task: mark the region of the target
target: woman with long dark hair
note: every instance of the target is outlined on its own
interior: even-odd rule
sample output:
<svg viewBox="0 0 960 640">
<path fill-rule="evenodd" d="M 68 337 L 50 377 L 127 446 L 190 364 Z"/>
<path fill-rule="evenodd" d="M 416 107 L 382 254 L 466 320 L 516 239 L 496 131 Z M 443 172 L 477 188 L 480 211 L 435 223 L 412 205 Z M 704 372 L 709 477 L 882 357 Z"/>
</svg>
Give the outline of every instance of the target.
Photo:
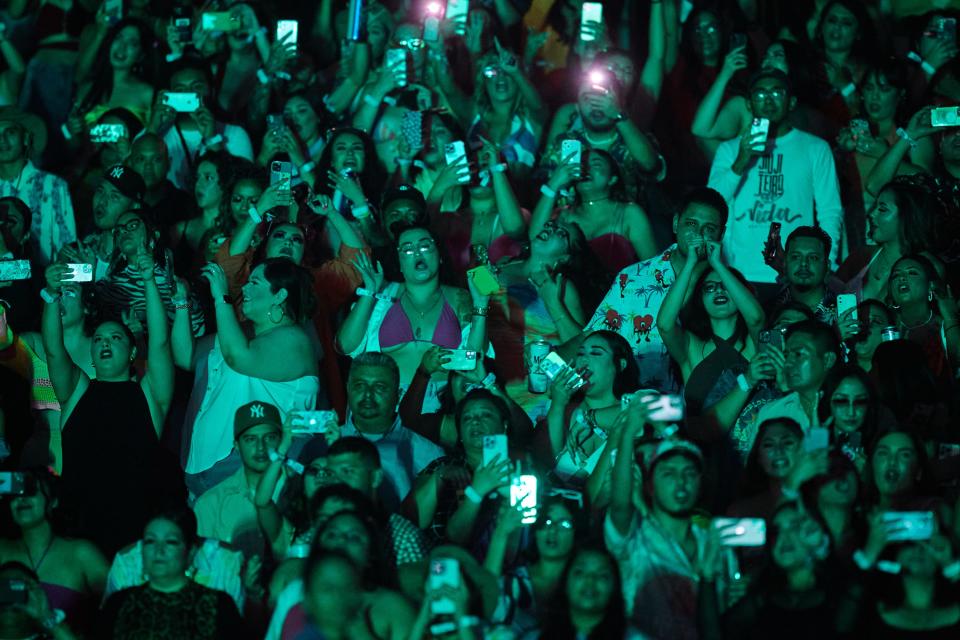
<svg viewBox="0 0 960 640">
<path fill-rule="evenodd" d="M 879 428 L 881 407 L 880 399 L 873 382 L 867 373 L 856 365 L 842 364 L 834 367 L 827 375 L 821 387 L 821 394 L 818 410 L 820 424 L 829 424 L 834 442 L 854 457 L 859 469 L 863 468 L 865 460 L 863 456 L 867 444 L 873 441 Z"/>
<path fill-rule="evenodd" d="M 560 210 L 559 217 L 577 225 L 582 229 L 595 256 L 612 275 L 633 263 L 651 258 L 656 252 L 652 229 L 644 209 L 627 198 L 623 178 L 616 162 L 610 154 L 601 150 L 583 150 L 584 158 L 578 163 L 564 157 L 548 180 L 547 187 L 556 193 L 572 184 L 574 196 L 570 207 Z M 539 200 L 530 222 L 530 234 L 535 235 L 544 223 L 553 217 L 555 198 L 544 195 Z"/>
<path fill-rule="evenodd" d="M 587 545 L 578 548 L 571 557 L 549 605 L 544 610 L 538 638 L 572 640 L 577 638 L 615 640 L 638 637 L 628 626 L 618 564 L 606 548 Z"/>
<path fill-rule="evenodd" d="M 723 264 L 719 243 L 695 238 L 694 242 L 698 260 L 688 259 L 667 293 L 656 320 L 664 344 L 680 371 L 685 384 L 684 392 L 691 414 L 697 415 L 722 397 L 730 389 L 716 389 L 724 371 L 743 373 L 756 350 L 755 341 L 765 319 L 763 309 L 740 274 Z M 704 259 L 708 266 L 694 283 L 694 274 Z M 685 296 L 692 286 L 692 293 L 684 305 Z"/>
<path fill-rule="evenodd" d="M 132 112 L 142 123 L 146 123 L 153 104 L 155 90 L 152 83 L 155 69 L 155 39 L 148 25 L 134 18 L 126 18 L 116 23 L 106 35 L 98 50 L 96 64 L 89 78 L 79 78 L 78 98 L 73 113 L 68 121 L 68 126 L 74 138 L 82 139 L 86 127 L 95 123 L 105 111 L 115 107 L 122 107 Z"/>
<path fill-rule="evenodd" d="M 626 339 L 612 331 L 603 330 L 590 333 L 582 342 L 572 365 L 587 382 L 581 390 L 575 390 L 569 378 L 558 375 L 551 388 L 551 401 L 546 417 L 546 432 L 549 438 L 549 455 L 543 456 L 547 460 L 555 460 L 554 473 L 565 483 L 582 484 L 593 471 L 602 455 L 605 444 L 621 411 L 622 397 L 637 390 L 639 373 L 632 349 Z"/>
</svg>

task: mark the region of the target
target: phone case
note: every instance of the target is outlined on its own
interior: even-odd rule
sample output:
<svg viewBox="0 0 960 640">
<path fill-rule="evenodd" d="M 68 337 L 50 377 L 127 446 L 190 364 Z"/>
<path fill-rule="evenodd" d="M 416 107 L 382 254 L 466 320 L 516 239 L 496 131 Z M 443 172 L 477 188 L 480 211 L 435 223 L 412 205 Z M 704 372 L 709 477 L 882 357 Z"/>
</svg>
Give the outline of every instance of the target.
<svg viewBox="0 0 960 640">
<path fill-rule="evenodd" d="M 482 265 L 467 271 L 468 275 L 472 280 L 479 293 L 486 296 L 497 293 L 502 289 L 496 275 L 490 267 L 486 265 Z"/>
<path fill-rule="evenodd" d="M 453 350 L 450 354 L 450 360 L 442 365 L 442 369 L 456 371 L 472 371 L 476 369 L 477 363 L 477 352 L 470 350 Z"/>
<path fill-rule="evenodd" d="M 31 268 L 31 264 L 29 260 L 4 260 L 0 262 L 0 282 L 6 281 L 27 280 L 31 277 L 32 272 Z"/>
<path fill-rule="evenodd" d="M 718 532 L 723 546 L 734 547 L 758 547 L 766 544 L 766 525 L 765 520 L 757 518 L 715 518 L 712 525 Z"/>
<path fill-rule="evenodd" d="M 486 465 L 495 458 L 499 457 L 500 462 L 508 461 L 509 457 L 507 439 L 507 435 L 492 435 L 483 437 L 483 464 Z"/>
<path fill-rule="evenodd" d="M 855 294 L 841 294 L 837 296 L 836 305 L 838 318 L 843 318 L 846 313 L 852 309 L 853 312 L 851 318 L 855 320 L 857 319 L 857 298 Z"/>
</svg>

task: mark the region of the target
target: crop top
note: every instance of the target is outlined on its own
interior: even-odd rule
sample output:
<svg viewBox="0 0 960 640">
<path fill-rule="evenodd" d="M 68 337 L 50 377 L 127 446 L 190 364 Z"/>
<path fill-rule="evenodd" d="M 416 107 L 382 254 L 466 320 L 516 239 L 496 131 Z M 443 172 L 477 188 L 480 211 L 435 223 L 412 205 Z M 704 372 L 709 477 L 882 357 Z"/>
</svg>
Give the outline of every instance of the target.
<svg viewBox="0 0 960 640">
<path fill-rule="evenodd" d="M 420 341 L 414 336 L 412 325 L 399 300 L 390 307 L 384 317 L 379 330 L 379 340 L 381 349 L 385 349 L 408 342 Z M 430 342 L 438 346 L 451 349 L 455 349 L 459 347 L 462 337 L 460 323 L 454 311 L 445 299 L 437 324 L 434 329 Z"/>
</svg>

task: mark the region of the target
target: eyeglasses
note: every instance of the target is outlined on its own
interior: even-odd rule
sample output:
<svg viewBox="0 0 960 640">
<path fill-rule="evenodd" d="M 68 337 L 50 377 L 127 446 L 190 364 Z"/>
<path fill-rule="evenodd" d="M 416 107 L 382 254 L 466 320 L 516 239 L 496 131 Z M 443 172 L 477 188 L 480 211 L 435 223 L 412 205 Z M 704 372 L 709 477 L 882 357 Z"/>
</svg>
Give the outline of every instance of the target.
<svg viewBox="0 0 960 640">
<path fill-rule="evenodd" d="M 761 102 L 766 100 L 769 98 L 775 100 L 783 99 L 787 94 L 786 89 L 780 88 L 771 90 L 761 89 L 750 93 L 753 99 Z"/>
<path fill-rule="evenodd" d="M 135 232 L 143 226 L 143 221 L 139 219 L 134 219 L 124 224 L 119 223 L 115 226 L 114 231 L 115 234 Z"/>
<path fill-rule="evenodd" d="M 693 33 L 699 35 L 708 35 L 713 34 L 719 31 L 719 26 L 714 23 L 711 24 L 701 25 L 697 27 L 693 30 Z"/>
<path fill-rule="evenodd" d="M 422 255 L 436 251 L 436 245 L 433 240 L 424 240 L 415 245 L 412 243 L 405 243 L 399 246 L 398 248 L 400 255 L 409 257 L 418 253 Z"/>
<path fill-rule="evenodd" d="M 703 286 L 702 290 L 704 294 L 713 294 L 719 291 L 726 291 L 725 287 L 722 283 L 718 282 L 706 282 Z"/>
<path fill-rule="evenodd" d="M 418 38 L 411 38 L 398 41 L 397 45 L 412 51 L 418 50 L 423 48 L 425 44 L 423 39 Z"/>
<path fill-rule="evenodd" d="M 543 529 L 550 529 L 556 527 L 565 530 L 572 530 L 574 527 L 572 520 L 564 518 L 565 519 L 555 520 L 549 519 L 538 522 L 538 528 Z"/>
</svg>

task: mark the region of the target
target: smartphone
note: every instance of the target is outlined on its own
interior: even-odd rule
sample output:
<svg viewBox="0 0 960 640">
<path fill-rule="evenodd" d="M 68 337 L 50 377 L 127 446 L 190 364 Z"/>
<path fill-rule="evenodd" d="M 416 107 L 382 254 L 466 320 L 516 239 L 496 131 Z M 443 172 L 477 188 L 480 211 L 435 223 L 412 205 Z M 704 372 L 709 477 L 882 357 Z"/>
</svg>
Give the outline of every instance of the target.
<svg viewBox="0 0 960 640">
<path fill-rule="evenodd" d="M 386 51 L 385 56 L 386 68 L 395 75 L 397 83 L 400 87 L 405 87 L 408 82 L 408 65 L 407 50 L 402 48 L 391 48 Z"/>
<path fill-rule="evenodd" d="M 519 507 L 523 511 L 521 523 L 525 525 L 533 524 L 537 518 L 538 497 L 537 494 L 538 480 L 535 475 L 519 475 L 514 478 L 511 484 L 510 491 L 510 505 L 513 507 Z"/>
<path fill-rule="evenodd" d="M 620 400 L 621 410 L 624 410 L 628 408 L 632 402 L 637 396 L 639 392 L 632 393 L 626 393 L 622 395 Z"/>
<path fill-rule="evenodd" d="M 846 442 L 841 447 L 841 453 L 851 461 L 855 461 L 862 452 L 862 435 L 859 431 L 855 431 L 846 436 Z"/>
<path fill-rule="evenodd" d="M 172 11 L 173 15 L 172 24 L 175 29 L 177 40 L 180 44 L 188 44 L 192 42 L 192 26 L 191 15 L 192 11 L 189 7 L 179 6 L 175 6 Z"/>
<path fill-rule="evenodd" d="M 509 460 L 508 445 L 507 435 L 503 434 L 491 435 L 483 436 L 483 464 L 486 465 L 498 457 L 501 463 Z"/>
<path fill-rule="evenodd" d="M 298 37 L 298 20 L 278 20 L 276 28 L 276 42 L 281 42 L 286 45 L 297 45 Z"/>
<path fill-rule="evenodd" d="M 410 149 L 422 149 L 425 145 L 425 139 L 426 135 L 425 126 L 426 121 L 423 116 L 423 112 L 414 110 L 409 110 L 404 112 L 401 122 L 401 134 L 408 145 Z"/>
<path fill-rule="evenodd" d="M 426 41 L 435 42 L 439 40 L 440 30 L 440 22 L 444 13 L 444 7 L 442 3 L 436 0 L 432 0 L 426 4 L 425 10 L 426 14 L 424 19 L 423 38 Z"/>
<path fill-rule="evenodd" d="M 466 149 L 464 141 L 455 141 L 445 145 L 444 150 L 445 160 L 448 165 L 454 164 L 466 156 Z M 462 184 L 466 184 L 470 182 L 472 172 L 468 165 L 464 165 L 462 169 L 458 172 L 458 181 Z"/>
<path fill-rule="evenodd" d="M 123 0 L 104 0 L 103 6 L 105 15 L 110 25 L 113 25 L 120 21 L 123 17 Z"/>
<path fill-rule="evenodd" d="M 454 371 L 472 371 L 476 369 L 477 363 L 477 352 L 472 350 L 467 350 L 457 349 L 449 351 L 449 361 L 441 365 L 443 369 Z"/>
<path fill-rule="evenodd" d="M 268 131 L 275 134 L 286 129 L 286 124 L 284 118 L 281 114 L 267 114 L 266 119 Z"/>
<path fill-rule="evenodd" d="M 811 428 L 805 435 L 803 440 L 804 450 L 808 452 L 818 451 L 829 447 L 829 430 L 824 428 Z"/>
<path fill-rule="evenodd" d="M 781 229 L 781 223 L 777 222 L 771 222 L 769 227 L 767 240 L 764 245 L 763 256 L 766 262 L 771 262 L 774 258 L 777 252 L 782 250 L 782 246 L 780 233 Z"/>
<path fill-rule="evenodd" d="M 62 282 L 91 282 L 93 278 L 93 265 L 86 263 L 68 263 L 66 266 L 71 270 L 70 274 L 62 279 Z"/>
<path fill-rule="evenodd" d="M 540 365 L 542 371 L 547 377 L 551 381 L 563 372 L 572 369 L 563 359 L 560 355 L 552 351 L 542 358 Z M 580 375 L 575 373 L 574 376 L 574 391 L 578 390 L 584 386 L 586 382 Z"/>
<path fill-rule="evenodd" d="M 887 540 L 892 541 L 923 541 L 928 540 L 932 537 L 935 528 L 934 515 L 930 510 L 920 512 L 883 512 L 882 517 L 882 522 L 887 531 Z"/>
<path fill-rule="evenodd" d="M 435 558 L 431 563 L 426 588 L 428 593 L 438 591 L 446 587 L 459 588 L 461 583 L 460 565 L 458 560 L 451 558 Z M 453 615 L 456 611 L 454 602 L 447 598 L 434 599 L 431 602 L 431 615 Z"/>
<path fill-rule="evenodd" d="M 937 459 L 944 459 L 956 457 L 960 457 L 960 444 L 952 443 L 940 443 L 938 447 L 938 452 Z"/>
<path fill-rule="evenodd" d="M 458 140 L 445 145 L 444 150 L 446 165 L 454 164 L 466 155 L 466 151 L 464 142 Z"/>
<path fill-rule="evenodd" d="M 764 330 L 759 333 L 758 338 L 759 347 L 761 351 L 774 347 L 782 352 L 784 348 L 784 337 L 782 332 L 778 329 L 774 329 L 770 330 Z"/>
<path fill-rule="evenodd" d="M 470 4 L 468 0 L 447 0 L 445 18 L 453 25 L 455 34 L 462 35 L 466 32 L 466 27 Z"/>
<path fill-rule="evenodd" d="M 290 182 L 292 178 L 293 171 L 293 167 L 292 163 L 284 161 L 273 161 L 271 164 L 271 176 L 270 183 L 271 185 L 286 182 L 286 188 L 289 189 Z"/>
<path fill-rule="evenodd" d="M 754 118 L 751 125 L 750 132 L 750 137 L 754 138 L 762 134 L 763 138 L 762 141 L 757 142 L 752 148 L 756 151 L 764 151 L 766 147 L 769 134 L 770 120 L 766 118 Z"/>
<path fill-rule="evenodd" d="M 20 280 L 29 280 L 32 274 L 30 260 L 2 260 L 0 263 L 0 282 Z"/>
<path fill-rule="evenodd" d="M 335 411 L 327 410 L 306 410 L 291 412 L 291 433 L 296 434 L 309 434 L 313 435 L 325 433 L 327 424 L 332 421 L 337 422 L 337 415 Z"/>
<path fill-rule="evenodd" d="M 240 20 L 235 18 L 230 12 L 206 12 L 201 15 L 201 30 L 206 31 L 231 32 L 239 30 L 242 26 Z"/>
<path fill-rule="evenodd" d="M 857 306 L 858 306 L 856 294 L 841 294 L 837 296 L 836 303 L 837 313 L 838 319 L 843 318 L 847 312 L 852 310 L 851 319 L 855 320 L 858 319 Z"/>
<path fill-rule="evenodd" d="M 0 473 L 0 495 L 26 495 L 26 487 L 25 474 L 21 472 L 12 472 L 6 471 Z"/>
<path fill-rule="evenodd" d="M 94 143 L 114 143 L 118 141 L 126 135 L 126 127 L 122 124 L 99 124 L 92 127 L 89 133 L 90 141 Z"/>
<path fill-rule="evenodd" d="M 712 522 L 713 526 L 719 533 L 721 544 L 728 547 L 763 547 L 766 542 L 766 524 L 764 519 L 756 518 L 715 518 Z"/>
<path fill-rule="evenodd" d="M 955 107 L 948 107 L 934 108 L 931 112 L 931 125 L 934 127 L 947 127 L 960 126 L 960 108 Z"/>
<path fill-rule="evenodd" d="M 730 35 L 729 51 L 733 51 L 739 49 L 747 45 L 747 37 L 745 33 L 740 32 L 736 32 Z"/>
<path fill-rule="evenodd" d="M 199 94 L 192 92 L 186 92 L 182 93 L 174 92 L 165 92 L 163 95 L 162 103 L 180 113 L 192 113 L 199 109 L 201 102 Z"/>
<path fill-rule="evenodd" d="M 642 397 L 641 401 L 648 404 L 649 409 L 648 420 L 658 422 L 678 422 L 683 420 L 684 414 L 684 402 L 682 396 L 671 394 L 662 394 L 658 396 L 654 395 L 647 395 Z"/>
<path fill-rule="evenodd" d="M 0 580 L 0 607 L 16 606 L 17 605 L 23 606 L 27 605 L 29 598 L 29 592 L 27 583 L 23 580 L 12 578 Z"/>
<path fill-rule="evenodd" d="M 936 22 L 936 27 L 937 37 L 952 43 L 956 41 L 956 19 L 952 17 L 939 17 Z"/>
<path fill-rule="evenodd" d="M 603 5 L 598 2 L 584 2 L 582 6 L 581 21 L 581 25 L 590 22 L 594 22 L 598 23 L 602 22 L 603 10 Z M 586 42 L 595 40 L 594 34 L 590 33 L 585 34 L 581 27 L 580 39 Z"/>
<path fill-rule="evenodd" d="M 501 291 L 501 286 L 496 275 L 488 265 L 482 265 L 467 271 L 468 277 L 472 280 L 475 287 L 481 295 L 487 296 Z"/>
<path fill-rule="evenodd" d="M 580 140 L 572 139 L 564 139 L 561 144 L 561 151 L 560 155 L 562 160 L 570 158 L 569 162 L 578 165 L 582 168 L 582 144 Z"/>
</svg>

